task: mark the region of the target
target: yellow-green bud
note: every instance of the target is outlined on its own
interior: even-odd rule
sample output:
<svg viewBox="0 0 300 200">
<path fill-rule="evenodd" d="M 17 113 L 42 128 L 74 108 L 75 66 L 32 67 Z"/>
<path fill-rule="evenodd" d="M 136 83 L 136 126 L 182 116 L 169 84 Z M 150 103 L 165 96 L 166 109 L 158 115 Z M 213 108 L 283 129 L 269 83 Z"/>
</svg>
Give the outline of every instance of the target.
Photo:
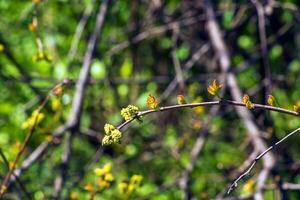
<svg viewBox="0 0 300 200">
<path fill-rule="evenodd" d="M 133 175 L 130 180 L 130 183 L 134 185 L 138 185 L 136 186 L 140 185 L 143 179 L 143 176 L 139 175 Z"/>
<path fill-rule="evenodd" d="M 138 107 L 132 105 L 128 105 L 127 107 L 122 109 L 121 111 L 121 115 L 126 121 L 129 120 L 130 120 L 136 116 L 134 115 L 137 115 L 139 110 Z"/>
<path fill-rule="evenodd" d="M 111 125 L 107 124 L 107 126 L 105 126 L 105 130 L 106 134 L 102 140 L 102 145 L 108 145 L 116 143 L 119 143 L 122 137 L 122 133 L 119 130 L 115 128 Z M 110 129 L 113 127 L 115 129 Z"/>
<path fill-rule="evenodd" d="M 122 134 L 118 129 L 114 129 L 116 130 L 113 130 L 111 135 L 113 140 L 113 143 L 119 143 L 121 138 L 122 138 Z"/>
<path fill-rule="evenodd" d="M 111 135 L 111 133 L 115 128 L 113 125 L 109 124 L 105 124 L 104 128 L 106 136 L 107 135 Z"/>
</svg>

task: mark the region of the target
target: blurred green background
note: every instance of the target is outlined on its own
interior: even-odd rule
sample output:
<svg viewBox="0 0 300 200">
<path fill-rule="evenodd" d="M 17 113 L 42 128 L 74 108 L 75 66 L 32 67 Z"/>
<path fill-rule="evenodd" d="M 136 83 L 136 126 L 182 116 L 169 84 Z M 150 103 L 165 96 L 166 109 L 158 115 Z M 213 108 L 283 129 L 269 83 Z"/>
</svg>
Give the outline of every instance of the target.
<svg viewBox="0 0 300 200">
<path fill-rule="evenodd" d="M 72 154 L 67 173 L 67 178 L 62 191 L 61 199 L 89 199 L 91 194 L 84 186 L 89 183 L 98 188 L 93 169 L 112 163 L 111 173 L 115 177 L 111 186 L 96 194 L 94 199 L 145 199 L 158 200 L 183 198 L 183 189 L 179 186 L 180 178 L 190 163 L 191 152 L 198 137 L 204 134 L 204 145 L 189 176 L 187 193 L 190 199 L 212 199 L 225 192 L 228 186 L 237 175 L 237 170 L 253 151 L 243 122 L 232 107 L 221 106 L 214 115 L 209 107 L 202 109 L 186 109 L 157 113 L 145 117 L 142 123 L 134 122 L 123 130 L 124 135 L 121 143 L 105 147 L 101 146 L 101 138 L 104 134 L 103 127 L 106 122 L 118 126 L 122 121 L 120 110 L 130 104 L 138 106 L 142 110 L 147 109 L 146 102 L 149 93 L 160 99 L 160 106 L 177 104 L 176 95 L 183 94 L 188 102 L 210 101 L 214 98 L 208 94 L 206 87 L 221 74 L 217 56 L 211 46 L 206 26 L 205 7 L 203 1 L 157 0 L 148 1 L 136 0 L 123 0 L 110 2 L 102 33 L 92 59 L 90 78 L 84 97 L 84 103 L 80 126 L 72 144 Z M 21 126 L 31 115 L 52 87 L 65 78 L 77 81 L 89 38 L 92 33 L 101 1 L 95 0 L 12 0 L 0 0 L 0 147 L 8 161 L 13 161 L 28 131 Z M 252 1 L 211 1 L 232 61 L 232 69 L 244 94 L 248 94 L 254 103 L 265 103 L 265 89 L 276 98 L 279 106 L 292 110 L 294 105 L 300 104 L 300 16 L 297 0 L 261 1 L 264 13 L 267 48 L 266 55 L 261 54 L 257 10 Z M 42 112 L 44 117 L 40 122 L 18 165 L 45 140 L 54 143 L 41 158 L 22 173 L 20 179 L 32 199 L 52 199 L 54 177 L 59 173 L 59 167 L 64 146 L 62 141 L 54 142 L 52 135 L 53 131 L 66 122 L 72 103 L 75 86 L 71 85 L 58 97 L 52 96 Z M 279 177 L 282 182 L 300 184 L 300 152 L 299 148 L 300 136 L 296 135 L 275 150 L 276 165 L 268 179 L 264 195 L 265 199 L 280 199 L 281 192 L 276 181 Z M 299 118 L 277 113 L 254 110 L 253 114 L 259 127 L 265 132 L 261 135 L 269 146 L 292 130 L 300 126 Z M 262 167 L 260 162 L 254 169 L 251 176 L 242 181 L 231 196 L 238 198 L 251 196 L 254 191 L 256 177 Z M 134 174 L 143 176 L 142 184 L 136 188 L 129 198 L 122 195 L 118 188 L 121 182 L 129 181 Z M 4 198 L 11 199 L 24 199 L 28 198 L 18 184 L 13 183 Z M 171 82 L 176 76 L 176 66 L 182 70 L 183 84 L 179 84 L 172 90 L 166 90 Z M 288 199 L 300 199 L 299 189 L 284 191 Z M 263 59 L 268 59 L 270 73 L 266 81 L 262 71 Z M 0 174 L 3 178 L 7 172 L 7 165 L 1 160 Z M 228 90 L 224 90 L 224 97 L 230 98 Z"/>
</svg>

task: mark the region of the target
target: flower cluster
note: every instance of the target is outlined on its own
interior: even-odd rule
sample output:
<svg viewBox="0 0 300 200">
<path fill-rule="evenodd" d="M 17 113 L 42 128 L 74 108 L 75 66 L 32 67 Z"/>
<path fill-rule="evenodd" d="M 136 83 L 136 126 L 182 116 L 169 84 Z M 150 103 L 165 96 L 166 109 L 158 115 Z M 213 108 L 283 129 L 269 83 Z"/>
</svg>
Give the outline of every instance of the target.
<svg viewBox="0 0 300 200">
<path fill-rule="evenodd" d="M 37 5 L 37 4 L 41 3 L 41 0 L 32 0 L 32 3 Z"/>
<path fill-rule="evenodd" d="M 139 110 L 138 107 L 132 105 L 128 105 L 127 107 L 122 109 L 121 111 L 121 115 L 126 121 L 129 120 L 133 119 L 138 113 Z"/>
<path fill-rule="evenodd" d="M 122 182 L 118 184 L 118 188 L 119 192 L 124 199 L 129 198 L 133 193 L 136 189 L 140 187 L 143 177 L 144 176 L 138 175 L 133 175 L 128 183 L 128 181 L 122 181 Z"/>
<path fill-rule="evenodd" d="M 73 191 L 70 193 L 70 198 L 71 200 L 75 200 L 79 199 L 79 196 L 77 192 Z"/>
<path fill-rule="evenodd" d="M 112 182 L 114 181 L 114 177 L 111 172 L 112 168 L 112 164 L 111 163 L 107 163 L 101 168 L 96 168 L 94 169 L 95 179 L 95 183 L 89 183 L 85 184 L 84 189 L 85 190 L 89 193 L 92 198 L 96 193 L 99 193 L 110 187 Z"/>
<path fill-rule="evenodd" d="M 275 97 L 271 95 L 268 95 L 267 103 L 271 106 L 274 106 L 276 102 Z"/>
<path fill-rule="evenodd" d="M 300 100 L 298 101 L 297 101 L 293 107 L 294 111 L 296 112 L 300 112 Z"/>
<path fill-rule="evenodd" d="M 38 124 L 44 119 L 44 114 L 39 112 L 38 110 L 35 110 L 32 114 L 22 125 L 22 129 L 28 129 L 32 127 L 35 123 Z"/>
<path fill-rule="evenodd" d="M 119 143 L 121 138 L 122 138 L 122 133 L 116 128 L 112 125 L 110 124 L 105 124 L 104 129 L 105 131 L 105 135 L 103 139 L 102 140 L 102 145 L 108 145 L 116 143 Z"/>
<path fill-rule="evenodd" d="M 42 51 L 38 51 L 32 58 L 33 61 L 36 62 L 41 61 L 45 61 L 49 63 L 52 62 L 53 59 L 52 56 L 51 56 L 46 53 Z"/>
<path fill-rule="evenodd" d="M 219 98 L 219 92 L 223 85 L 218 83 L 216 80 L 213 80 L 213 83 L 210 85 L 209 86 L 207 89 L 207 90 L 210 94 L 214 96 L 218 96 Z"/>
<path fill-rule="evenodd" d="M 243 187 L 242 192 L 245 194 L 249 194 L 253 193 L 253 192 L 255 188 L 255 181 L 252 179 L 250 179 Z"/>
<path fill-rule="evenodd" d="M 36 32 L 38 25 L 38 21 L 36 17 L 35 17 L 31 20 L 33 21 L 28 24 L 28 29 L 32 32 Z"/>
<path fill-rule="evenodd" d="M 248 109 L 254 109 L 254 106 L 250 100 L 250 97 L 248 95 L 244 95 L 243 98 L 243 102 Z"/>
<path fill-rule="evenodd" d="M 4 45 L 0 43 L 0 53 L 4 51 L 5 50 L 5 46 Z"/>
<path fill-rule="evenodd" d="M 85 190 L 91 193 L 95 191 L 93 190 L 95 190 L 93 185 L 91 183 L 87 183 L 84 187 Z"/>
<path fill-rule="evenodd" d="M 0 194 L 2 194 L 6 192 L 7 191 L 7 187 L 5 185 L 1 185 Z"/>
<path fill-rule="evenodd" d="M 149 95 L 147 99 L 147 107 L 150 109 L 158 110 L 159 108 L 158 102 L 156 98 L 154 98 L 156 97 L 150 94 Z"/>
<path fill-rule="evenodd" d="M 110 187 L 111 183 L 114 179 L 114 178 L 111 172 L 112 166 L 112 165 L 113 164 L 109 163 L 100 168 L 95 168 L 94 170 L 94 174 L 98 177 L 97 180 L 97 184 L 100 191 L 104 190 L 105 189 Z"/>
<path fill-rule="evenodd" d="M 58 97 L 56 96 L 61 96 L 63 92 L 64 89 L 63 84 L 59 84 L 53 88 L 51 92 L 52 95 Z"/>
<path fill-rule="evenodd" d="M 187 103 L 184 96 L 182 95 L 177 95 L 177 102 L 179 105 L 186 104 Z"/>
</svg>

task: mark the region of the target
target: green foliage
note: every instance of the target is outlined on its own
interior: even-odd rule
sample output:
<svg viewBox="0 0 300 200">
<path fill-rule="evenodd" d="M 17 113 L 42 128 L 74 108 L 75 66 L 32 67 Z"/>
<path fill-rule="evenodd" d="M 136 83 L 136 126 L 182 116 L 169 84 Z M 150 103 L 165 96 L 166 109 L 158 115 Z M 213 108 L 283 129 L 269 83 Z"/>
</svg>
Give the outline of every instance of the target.
<svg viewBox="0 0 300 200">
<path fill-rule="evenodd" d="M 78 126 L 72 142 L 71 157 L 66 170 L 66 178 L 61 199 L 88 199 L 92 193 L 84 189 L 87 183 L 93 183 L 93 187 L 98 187 L 94 172 L 96 168 L 102 168 L 108 163 L 112 163 L 111 175 L 115 178 L 95 195 L 95 199 L 182 199 L 183 191 L 178 185 L 179 179 L 191 162 L 191 154 L 199 137 L 203 136 L 204 144 L 189 175 L 188 193 L 195 199 L 212 199 L 224 192 L 240 166 L 246 160 L 253 149 L 248 137 L 246 127 L 232 107 L 222 105 L 216 114 L 209 107 L 152 113 L 143 117 L 143 123 L 133 123 L 124 127 L 121 131 L 116 128 L 122 121 L 134 118 L 138 112 L 148 109 L 147 102 L 151 93 L 156 100 L 149 103 L 149 108 L 157 109 L 166 105 L 177 105 L 177 95 L 183 95 L 188 103 L 215 100 L 215 95 L 220 95 L 224 100 L 232 98 L 226 81 L 220 81 L 223 77 L 219 63 L 220 55 L 214 51 L 207 29 L 207 17 L 203 8 L 193 2 L 174 0 L 163 1 L 162 8 L 153 1 L 135 1 L 123 0 L 110 2 L 103 29 L 92 56 L 90 75 L 83 97 L 83 105 Z M 53 86 L 66 78 L 71 78 L 76 83 L 71 85 L 58 96 L 50 95 L 49 101 L 43 110 L 37 128 L 25 149 L 18 166 L 44 141 L 52 144 L 41 157 L 22 173 L 21 180 L 34 199 L 50 199 L 54 191 L 54 182 L 61 169 L 61 158 L 64 153 L 66 137 L 54 138 L 52 134 L 68 121 L 80 72 L 90 37 L 94 27 L 99 6 L 104 1 L 84 0 L 71 0 L 41 1 L 35 5 L 30 1 L 0 1 L 0 68 L 0 147 L 9 162 L 14 160 L 28 131 L 32 126 L 34 113 Z M 292 8 L 298 4 L 297 0 L 278 1 L 278 6 L 272 7 L 272 13 L 265 13 L 268 55 L 262 58 L 257 13 L 253 4 L 249 1 L 229 1 L 211 1 L 217 14 L 216 19 L 220 26 L 231 59 L 230 70 L 237 78 L 238 84 L 243 93 L 249 94 L 248 103 L 264 103 L 265 89 L 273 95 L 280 107 L 291 110 L 300 101 L 300 82 L 299 35 L 297 27 L 297 14 Z M 283 137 L 291 130 L 300 126 L 299 118 L 294 117 L 275 112 L 264 112 L 256 109 L 250 111 L 259 127 L 263 130 L 262 138 L 268 146 Z M 284 182 L 299 183 L 300 177 L 291 168 L 300 158 L 298 135 L 277 149 L 276 156 L 278 161 L 274 169 Z M 176 76 L 172 55 L 175 46 L 175 53 L 183 73 L 184 84 L 175 87 L 165 99 L 162 95 Z M 81 33 L 73 58 L 70 57 L 70 49 L 76 37 L 75 31 L 87 7 L 91 9 Z M 17 183 L 8 189 L 8 195 L 25 200 L 25 194 Z M 187 71 L 184 69 L 196 52 L 206 44 L 210 44 L 209 50 L 200 54 Z M 130 180 L 135 175 L 141 175 L 143 180 L 129 191 Z M 233 195 L 238 198 L 244 194 L 242 185 L 250 180 L 246 178 Z M 7 165 L 1 160 L 0 167 L 0 174 L 4 176 L 7 172 Z M 126 182 L 127 192 L 120 194 L 118 184 Z M 264 199 L 273 199 L 274 191 L 264 191 Z M 290 199 L 298 199 L 296 192 L 286 191 Z M 267 184 L 274 184 L 276 178 L 270 175 Z M 270 69 L 265 70 L 263 59 L 268 60 Z M 258 173 L 261 168 L 260 162 L 251 175 Z M 37 26 L 29 28 L 35 17 L 38 21 Z M 209 90 L 211 94 L 207 90 L 214 79 L 219 80 Z M 106 123 L 111 123 L 113 127 L 103 130 Z M 263 77 L 264 71 L 270 71 L 270 77 Z M 175 45 L 172 38 L 178 32 L 178 37 Z M 237 16 L 242 8 L 246 9 L 241 17 Z M 104 144 L 112 145 L 103 147 L 101 142 L 104 137 Z M 174 28 L 173 22 L 177 22 L 178 30 Z M 126 107 L 131 104 L 138 107 Z"/>
</svg>

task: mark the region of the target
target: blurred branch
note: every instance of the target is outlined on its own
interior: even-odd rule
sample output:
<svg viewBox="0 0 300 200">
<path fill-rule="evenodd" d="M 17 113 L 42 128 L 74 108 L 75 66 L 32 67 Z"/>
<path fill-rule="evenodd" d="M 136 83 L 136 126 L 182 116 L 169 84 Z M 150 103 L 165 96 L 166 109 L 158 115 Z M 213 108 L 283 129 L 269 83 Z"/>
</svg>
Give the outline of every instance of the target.
<svg viewBox="0 0 300 200">
<path fill-rule="evenodd" d="M 10 49 L 8 44 L 4 39 L 0 33 L 0 44 L 1 42 L 4 46 L 4 50 L 3 52 L 11 63 L 15 66 L 19 73 L 21 78 L 19 79 L 23 82 L 26 83 L 33 92 L 40 98 L 42 98 L 43 94 L 35 87 L 31 84 L 31 80 L 32 80 L 30 76 L 25 69 L 17 60 L 13 55 Z"/>
<path fill-rule="evenodd" d="M 76 85 L 76 89 L 73 101 L 72 108 L 67 121 L 66 125 L 68 128 L 69 133 L 68 134 L 65 142 L 64 151 L 61 162 L 59 175 L 56 177 L 54 185 L 53 199 L 59 199 L 61 190 L 65 182 L 68 165 L 71 155 L 71 149 L 73 138 L 78 129 L 80 125 L 80 121 L 82 112 L 84 93 L 88 82 L 91 65 L 92 58 L 97 42 L 102 30 L 106 15 L 108 6 L 111 0 L 103 0 L 100 6 L 97 14 L 95 26 L 92 34 L 88 42 L 87 49 L 84 58 L 82 68 L 80 72 L 79 78 Z"/>
<path fill-rule="evenodd" d="M 36 128 L 38 122 L 39 114 L 40 114 L 42 110 L 46 105 L 49 100 L 50 96 L 56 88 L 69 83 L 69 80 L 67 79 L 63 81 L 54 86 L 49 92 L 39 107 L 35 110 L 36 114 L 34 117 L 33 122 L 33 123 L 29 129 L 28 133 L 26 135 L 25 139 L 21 145 L 20 149 L 17 154 L 15 159 L 12 163 L 12 168 L 11 166 L 1 185 L 0 199 L 2 198 L 4 194 L 7 187 L 9 181 L 14 172 L 15 169 L 20 159 L 24 152 L 26 147 L 30 140 Z"/>
<path fill-rule="evenodd" d="M 188 18 L 173 22 L 171 22 L 165 25 L 163 25 L 156 27 L 149 28 L 149 30 L 147 30 L 138 34 L 129 41 L 125 41 L 121 43 L 116 45 L 107 52 L 106 55 L 107 56 L 109 57 L 127 48 L 132 44 L 135 44 L 140 42 L 148 38 L 151 38 L 157 35 L 159 35 L 166 32 L 166 31 L 171 30 L 178 27 L 182 28 L 183 27 L 192 25 L 197 23 L 200 21 L 205 19 L 204 16 L 196 16 L 194 17 L 188 17 Z"/>
<path fill-rule="evenodd" d="M 181 177 L 179 180 L 179 185 L 180 187 L 183 191 L 183 198 L 181 199 L 186 200 L 191 199 L 190 195 L 189 188 L 190 175 L 194 169 L 195 166 L 199 156 L 205 144 L 207 137 L 209 133 L 209 129 L 210 123 L 205 123 L 202 130 L 198 132 L 196 141 L 193 147 L 192 148 L 190 155 L 189 162 L 186 168 L 183 172 Z M 209 118 L 207 121 L 209 122 L 217 115 L 220 110 L 220 107 L 212 107 L 209 112 L 210 113 Z M 226 85 L 223 89 L 222 87 L 221 95 L 223 95 L 223 94 L 226 89 Z M 224 82 L 224 76 L 223 79 L 221 82 Z"/>
<path fill-rule="evenodd" d="M 242 94 L 237 82 L 235 75 L 230 71 L 230 61 L 229 54 L 224 41 L 222 37 L 221 31 L 215 17 L 214 11 L 211 4 L 209 0 L 205 0 L 205 11 L 208 17 L 207 22 L 207 30 L 211 40 L 213 46 L 219 59 L 219 63 L 222 71 L 226 77 L 229 88 L 231 95 L 235 101 L 242 101 Z M 236 106 L 237 113 L 243 120 L 248 130 L 247 134 L 248 133 L 251 139 L 254 146 L 255 150 L 259 152 L 263 152 L 267 149 L 266 145 L 263 140 L 260 136 L 260 131 L 254 121 L 253 117 L 249 111 L 250 110 L 242 109 Z M 268 154 L 263 158 L 263 162 L 264 168 L 260 173 L 256 188 L 257 192 L 254 197 L 257 200 L 263 199 L 262 195 L 261 190 L 265 182 L 270 169 L 274 166 L 275 160 L 273 154 Z"/>
<path fill-rule="evenodd" d="M 268 84 L 263 85 L 263 93 L 264 97 L 263 100 L 263 104 L 266 104 L 267 102 L 267 97 L 270 93 L 270 66 L 269 62 L 268 57 L 267 37 L 265 27 L 266 26 L 264 12 L 264 8 L 262 4 L 259 1 L 255 0 L 251 0 L 255 7 L 257 12 L 258 20 L 258 28 L 260 43 L 262 59 L 262 64 L 260 72 L 261 72 L 262 78 L 262 82 L 266 82 Z"/>
<path fill-rule="evenodd" d="M 20 177 L 21 173 L 24 171 L 36 161 L 37 161 L 37 159 L 41 157 L 44 153 L 49 144 L 48 142 L 43 142 L 23 161 L 20 167 L 14 170 L 14 176 L 9 179 L 8 185 L 12 184 L 15 181 L 17 177 Z"/>
<path fill-rule="evenodd" d="M 183 73 L 187 71 L 192 68 L 197 61 L 209 50 L 209 44 L 204 44 L 202 47 L 197 50 L 185 64 L 182 68 L 183 68 Z M 177 77 L 175 77 L 169 84 L 164 91 L 160 97 L 160 101 L 162 101 L 170 95 L 175 89 L 178 83 Z M 204 79 L 206 82 L 207 78 L 207 75 L 204 75 Z"/>
<path fill-rule="evenodd" d="M 180 187 L 183 191 L 183 200 L 187 200 L 191 198 L 189 194 L 189 185 L 190 177 L 189 177 L 192 172 L 193 171 L 199 156 L 205 144 L 207 136 L 208 136 L 209 132 L 208 124 L 206 124 L 201 131 L 198 132 L 195 144 L 194 145 L 192 148 L 190 155 L 189 162 L 186 168 L 183 172 L 181 177 L 179 180 L 179 185 Z M 216 116 L 219 110 L 219 108 L 211 108 L 209 114 L 210 112 L 209 120 L 207 121 L 211 121 L 210 119 L 214 118 L 214 116 Z"/>
<path fill-rule="evenodd" d="M 290 183 L 285 182 L 281 184 L 282 188 L 282 189 L 287 190 L 300 190 L 300 184 Z M 271 185 L 267 185 L 263 188 L 266 190 L 273 190 L 277 188 L 277 185 L 273 184 L 269 184 Z"/>
<path fill-rule="evenodd" d="M 83 15 L 80 20 L 78 24 L 77 25 L 74 36 L 73 37 L 72 43 L 68 53 L 67 60 L 67 66 L 72 62 L 76 54 L 79 42 L 82 34 L 87 23 L 87 22 L 91 15 L 93 10 L 93 5 L 95 4 L 95 0 L 93 0 L 85 9 Z"/>
<path fill-rule="evenodd" d="M 28 199 L 30 199 L 28 200 L 32 199 L 30 193 L 27 191 L 26 187 L 20 179 L 16 176 L 14 172 L 12 173 L 13 177 L 15 177 L 17 182 L 19 185 L 21 189 L 24 193 L 27 198 Z M 0 149 L 0 156 L 5 164 L 8 170 L 10 170 L 10 165 L 3 152 L 1 148 Z"/>
<path fill-rule="evenodd" d="M 171 52 L 173 64 L 175 70 L 176 76 L 177 77 L 175 77 L 177 81 L 176 81 L 179 85 L 180 93 L 183 93 L 185 83 L 184 81 L 182 68 L 179 60 L 177 54 L 176 56 L 177 43 L 179 31 L 179 30 L 178 26 L 177 28 L 174 28 L 172 38 L 172 52 Z"/>
</svg>

